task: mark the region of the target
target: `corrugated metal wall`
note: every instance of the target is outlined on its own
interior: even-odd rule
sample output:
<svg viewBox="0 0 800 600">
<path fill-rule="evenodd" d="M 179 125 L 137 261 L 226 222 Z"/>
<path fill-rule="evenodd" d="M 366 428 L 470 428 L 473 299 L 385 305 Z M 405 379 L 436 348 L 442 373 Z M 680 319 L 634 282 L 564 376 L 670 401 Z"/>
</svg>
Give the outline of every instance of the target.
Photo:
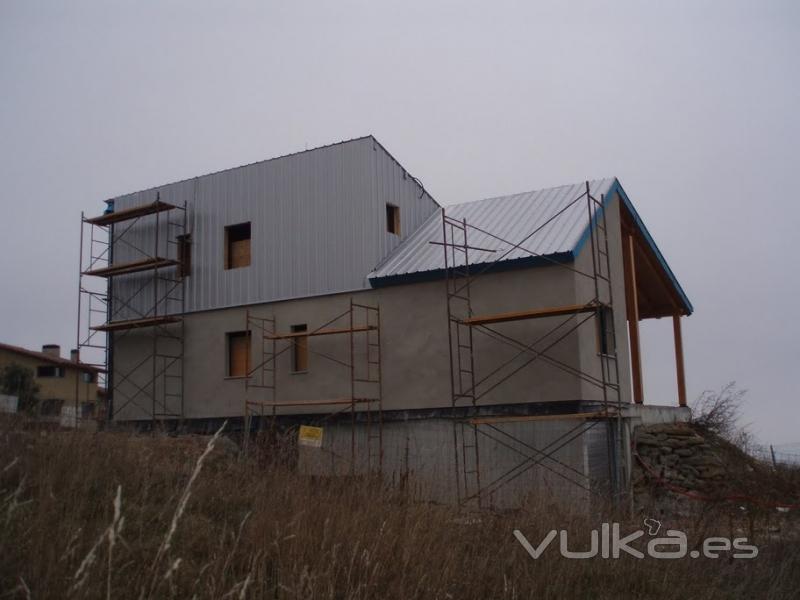
<svg viewBox="0 0 800 600">
<path fill-rule="evenodd" d="M 115 198 L 115 211 L 154 201 L 158 192 L 162 201 L 188 207 L 188 230 L 192 237 L 192 270 L 186 281 L 186 310 L 194 311 L 368 288 L 367 274 L 439 207 L 373 137 L 366 137 L 187 180 Z M 115 278 L 115 320 L 147 314 L 153 306 L 152 274 Z M 144 258 L 133 246 L 152 254 L 155 248 L 155 219 L 147 216 L 114 243 L 114 263 Z M 251 266 L 237 269 L 224 270 L 224 226 L 251 221 Z M 181 221 L 179 210 L 160 215 L 158 256 L 176 257 L 176 246 L 166 242 L 180 232 L 166 220 Z M 386 233 L 386 202 L 401 208 L 401 236 Z M 128 223 L 115 225 L 116 237 Z M 170 311 L 177 309 L 177 302 L 171 302 Z"/>
</svg>

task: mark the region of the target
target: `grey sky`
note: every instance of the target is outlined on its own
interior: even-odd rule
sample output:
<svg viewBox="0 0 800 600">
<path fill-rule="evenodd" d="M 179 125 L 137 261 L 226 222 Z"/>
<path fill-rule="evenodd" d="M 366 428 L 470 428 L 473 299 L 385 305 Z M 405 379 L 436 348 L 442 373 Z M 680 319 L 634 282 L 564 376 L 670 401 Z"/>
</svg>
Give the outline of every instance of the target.
<svg viewBox="0 0 800 600">
<path fill-rule="evenodd" d="M 790 251 L 800 230 L 800 199 L 796 191 L 800 132 L 800 5 L 794 2 L 345 2 L 103 2 L 0 0 L 0 290 L 0 340 L 35 348 L 48 341 L 74 347 L 79 212 L 98 214 L 107 197 L 372 132 L 444 204 L 613 175 L 617 175 L 697 308 L 684 323 L 689 397 L 734 380 L 748 390 L 746 416 L 763 442 L 800 442 L 800 395 L 797 374 L 800 347 L 798 265 Z M 646 402 L 675 403 L 674 362 L 669 320 L 643 324 Z"/>
</svg>

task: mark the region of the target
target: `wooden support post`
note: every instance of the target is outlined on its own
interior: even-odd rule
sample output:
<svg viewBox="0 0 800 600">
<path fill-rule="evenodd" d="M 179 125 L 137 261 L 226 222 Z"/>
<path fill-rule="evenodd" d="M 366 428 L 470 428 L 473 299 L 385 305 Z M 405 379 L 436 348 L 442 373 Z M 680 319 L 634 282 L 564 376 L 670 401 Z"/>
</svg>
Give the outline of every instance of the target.
<svg viewBox="0 0 800 600">
<path fill-rule="evenodd" d="M 624 252 L 627 314 L 630 344 L 631 367 L 634 403 L 643 404 L 643 389 L 639 327 L 639 313 L 634 254 L 634 242 L 633 235 L 626 235 Z"/>
<path fill-rule="evenodd" d="M 673 315 L 673 324 L 676 362 L 677 383 L 679 406 L 687 406 L 683 349 L 680 315 Z"/>
</svg>

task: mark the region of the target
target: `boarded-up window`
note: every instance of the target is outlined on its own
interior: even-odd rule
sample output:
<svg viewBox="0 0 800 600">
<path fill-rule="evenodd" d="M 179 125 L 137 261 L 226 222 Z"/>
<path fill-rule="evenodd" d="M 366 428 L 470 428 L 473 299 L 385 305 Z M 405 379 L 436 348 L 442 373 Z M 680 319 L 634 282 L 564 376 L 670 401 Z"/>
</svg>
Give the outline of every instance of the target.
<svg viewBox="0 0 800 600">
<path fill-rule="evenodd" d="M 386 224 L 387 232 L 397 235 L 400 235 L 400 212 L 399 207 L 390 204 L 386 204 Z"/>
<path fill-rule="evenodd" d="M 240 332 L 232 332 L 227 334 L 228 370 L 227 375 L 231 377 L 247 377 L 250 367 L 250 337 L 249 332 L 244 331 Z"/>
<path fill-rule="evenodd" d="M 190 275 L 191 267 L 191 238 L 190 234 L 177 236 L 177 260 L 179 261 L 178 270 L 179 277 L 186 277 Z"/>
<path fill-rule="evenodd" d="M 225 269 L 231 269 L 249 266 L 251 263 L 251 224 L 249 222 L 225 227 Z"/>
<path fill-rule="evenodd" d="M 292 356 L 292 372 L 304 372 L 308 370 L 308 335 L 298 335 L 292 338 L 293 343 Z M 291 326 L 291 332 L 294 334 L 302 333 L 307 331 L 307 324 L 299 324 Z"/>
</svg>

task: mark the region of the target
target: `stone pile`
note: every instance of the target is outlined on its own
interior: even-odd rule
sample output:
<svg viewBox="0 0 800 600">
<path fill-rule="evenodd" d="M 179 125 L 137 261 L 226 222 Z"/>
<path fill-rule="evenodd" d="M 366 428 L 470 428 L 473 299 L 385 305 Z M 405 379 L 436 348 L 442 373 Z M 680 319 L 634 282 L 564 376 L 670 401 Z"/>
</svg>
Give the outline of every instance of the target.
<svg viewBox="0 0 800 600">
<path fill-rule="evenodd" d="M 716 454 L 713 446 L 686 424 L 682 423 L 655 425 L 637 428 L 634 435 L 634 448 L 644 463 L 648 464 L 650 470 L 667 483 L 690 490 L 707 490 L 719 484 L 726 477 L 723 462 Z M 652 479 L 652 475 L 638 463 L 635 467 L 643 471 L 643 480 Z"/>
</svg>

